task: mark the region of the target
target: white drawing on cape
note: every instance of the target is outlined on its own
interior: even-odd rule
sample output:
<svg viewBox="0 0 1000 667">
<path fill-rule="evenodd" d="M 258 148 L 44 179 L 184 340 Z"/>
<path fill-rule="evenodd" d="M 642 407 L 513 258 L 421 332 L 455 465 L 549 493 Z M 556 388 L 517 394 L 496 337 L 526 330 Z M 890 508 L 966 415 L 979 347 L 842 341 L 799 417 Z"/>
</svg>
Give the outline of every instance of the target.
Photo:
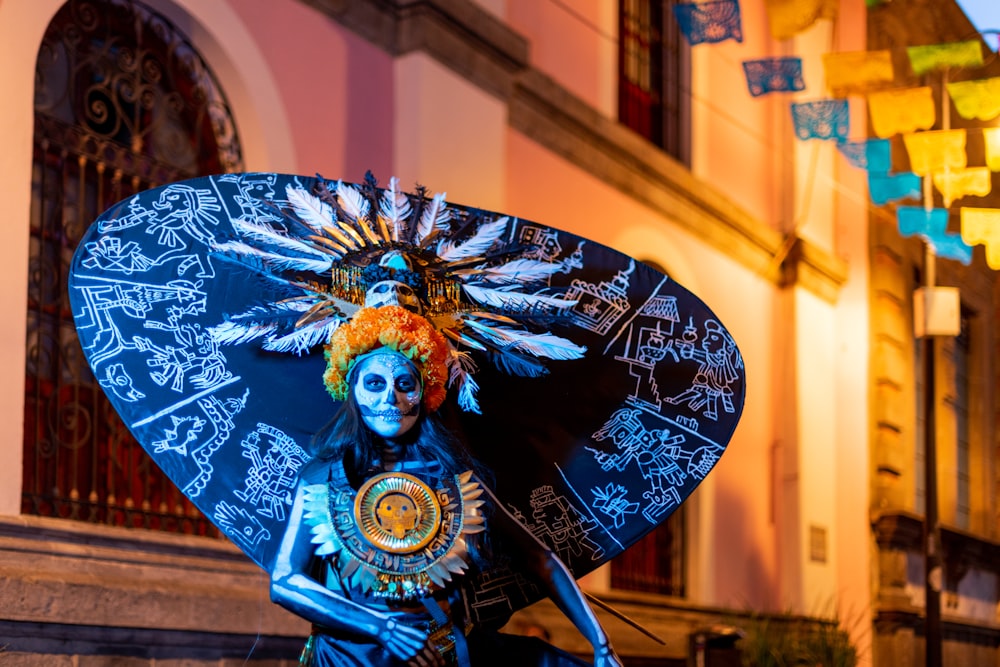
<svg viewBox="0 0 1000 667">
<path fill-rule="evenodd" d="M 553 272 L 568 274 L 574 270 L 583 268 L 583 249 L 584 241 L 578 242 L 576 249 L 570 254 L 560 260 L 559 256 L 564 250 L 559 240 L 557 230 L 527 224 L 520 227 L 512 226 L 514 236 L 513 242 L 530 248 L 521 253 L 522 258 L 546 262 L 559 265 Z"/>
<path fill-rule="evenodd" d="M 594 497 L 593 507 L 599 510 L 614 523 L 615 528 L 620 528 L 625 524 L 626 516 L 637 513 L 641 503 L 627 501 L 628 490 L 622 485 L 610 482 L 604 487 L 595 487 L 591 490 Z"/>
<path fill-rule="evenodd" d="M 122 363 L 112 364 L 105 368 L 104 376 L 98 378 L 98 382 L 105 391 L 113 393 L 116 397 L 125 402 L 135 402 L 145 397 L 144 393 L 134 387 L 132 379 L 127 373 Z"/>
<path fill-rule="evenodd" d="M 225 383 L 232 378 L 232 374 L 226 367 L 226 360 L 220 349 L 219 343 L 197 323 L 179 325 L 173 329 L 174 340 L 178 345 L 154 345 L 149 339 L 135 338 L 140 350 L 144 352 L 153 352 L 151 358 L 147 359 L 147 364 L 151 369 L 150 378 L 157 384 L 177 392 L 184 392 L 186 382 L 194 389 L 199 390 L 209 389 Z"/>
<path fill-rule="evenodd" d="M 164 431 L 164 438 L 152 441 L 154 453 L 162 453 L 168 451 L 172 451 L 182 455 L 188 455 L 187 445 L 197 440 L 207 422 L 196 415 L 190 415 L 182 417 L 171 415 L 171 426 Z"/>
<path fill-rule="evenodd" d="M 676 296 L 654 296 L 641 306 L 634 317 L 628 322 L 623 331 L 626 342 L 624 353 L 614 358 L 628 364 L 630 375 L 636 379 L 636 386 L 629 398 L 632 402 L 643 404 L 659 411 L 661 400 L 654 373 L 657 364 L 670 354 L 676 359 L 677 355 L 673 348 L 674 325 L 679 321 Z"/>
<path fill-rule="evenodd" d="M 729 415 L 735 413 L 731 385 L 741 377 L 739 371 L 743 366 L 742 359 L 730 334 L 715 319 L 708 319 L 703 324 L 703 335 L 699 345 L 698 331 L 690 319 L 676 347 L 681 361 L 693 361 L 699 364 L 690 388 L 675 396 L 664 398 L 666 402 L 675 405 L 687 404 L 692 411 L 701 411 L 706 418 L 717 420 L 719 404 Z"/>
<path fill-rule="evenodd" d="M 249 434 L 241 442 L 242 456 L 250 461 L 251 465 L 244 481 L 245 489 L 233 492 L 242 501 L 256 507 L 256 513 L 273 520 L 284 521 L 287 507 L 292 505 L 292 492 L 300 467 L 311 458 L 293 439 L 283 432 L 269 425 L 259 423 L 256 431 Z"/>
<path fill-rule="evenodd" d="M 197 400 L 197 405 L 210 429 L 203 428 L 198 434 L 205 436 L 201 444 L 189 448 L 191 459 L 197 467 L 199 472 L 182 490 L 188 497 L 193 499 L 203 491 L 215 472 L 210 458 L 226 443 L 235 427 L 234 417 L 246 407 L 250 389 L 246 389 L 240 398 L 229 398 L 221 401 L 215 396 L 207 396 Z"/>
<path fill-rule="evenodd" d="M 467 603 L 477 619 L 507 618 L 514 610 L 512 599 L 532 599 L 538 596 L 538 587 L 509 565 L 509 559 L 501 555 L 495 555 L 493 562 L 475 578 L 474 585 L 466 588 Z"/>
<path fill-rule="evenodd" d="M 709 318 L 696 325 L 694 316 L 688 316 L 684 330 L 677 336 L 675 328 L 682 319 L 678 309 L 677 297 L 658 294 L 659 286 L 652 294 L 619 329 L 605 349 L 605 355 L 618 340 L 624 339 L 624 350 L 614 358 L 629 365 L 629 374 L 636 379 L 635 387 L 627 399 L 630 404 L 660 413 L 664 404 L 684 406 L 698 417 L 689 415 L 682 425 L 697 431 L 697 417 L 718 421 L 719 409 L 730 414 L 736 413 L 732 385 L 740 380 L 743 361 L 730 334 L 714 319 Z M 665 390 L 658 384 L 658 365 L 665 362 L 676 364 L 683 369 L 696 363 L 697 368 L 687 371 L 688 385 L 675 394 L 664 396 Z M 667 376 L 673 379 L 685 377 L 675 372 Z"/>
<path fill-rule="evenodd" d="M 574 323 L 581 327 L 599 335 L 605 335 L 611 328 L 630 309 L 627 293 L 630 282 L 630 276 L 635 268 L 635 260 L 630 260 L 628 269 L 619 271 L 611 281 L 603 281 L 599 284 L 589 283 L 574 278 L 564 298 L 578 301 L 571 311 Z"/>
<path fill-rule="evenodd" d="M 604 548 L 590 536 L 590 532 L 599 525 L 597 521 L 583 514 L 563 496 L 556 493 L 552 485 L 544 485 L 533 490 L 529 500 L 532 510 L 532 521 L 528 522 L 520 511 L 514 510 L 516 517 L 538 538 L 559 554 L 562 559 L 567 562 L 580 559 L 586 550 L 591 560 L 598 560 L 604 556 Z"/>
<path fill-rule="evenodd" d="M 79 337 L 90 341 L 86 348 L 91 366 L 96 369 L 105 362 L 126 351 L 142 350 L 152 346 L 148 338 L 135 336 L 132 340 L 124 340 L 117 322 L 129 318 L 143 321 L 146 328 L 171 330 L 176 327 L 175 321 L 182 315 L 202 313 L 205 309 L 205 294 L 201 288 L 201 284 L 183 280 L 172 281 L 165 285 L 159 285 L 106 279 L 93 276 L 80 276 L 80 281 L 85 283 L 75 285 L 83 300 L 82 312 L 75 314 L 78 330 L 84 331 L 90 329 L 95 330 Z M 170 303 L 168 318 L 172 321 L 165 324 L 146 320 L 157 304 Z"/>
<path fill-rule="evenodd" d="M 525 252 L 522 257 L 555 263 L 556 258 L 563 252 L 556 230 L 532 225 L 522 225 L 517 234 L 517 242 L 534 247 L 530 250 Z"/>
<path fill-rule="evenodd" d="M 283 217 L 278 209 L 279 199 L 275 197 L 275 187 L 278 175 L 273 173 L 266 173 L 224 174 L 218 177 L 218 182 L 234 184 L 239 192 L 227 198 L 229 202 L 235 203 L 239 210 L 238 214 L 229 211 L 231 219 L 235 216 L 244 221 L 269 222 L 281 222 Z M 296 177 L 295 184 L 301 188 Z"/>
<path fill-rule="evenodd" d="M 621 408 L 591 437 L 597 442 L 611 440 L 617 451 L 613 453 L 590 447 L 586 448 L 605 472 L 616 471 L 622 473 L 633 463 L 650 486 L 641 495 L 647 502 L 642 511 L 643 516 L 651 523 L 657 523 L 681 502 L 680 487 L 684 486 L 688 476 L 701 480 L 718 460 L 723 450 L 720 446 L 710 443 L 690 451 L 684 447 L 688 437 L 681 433 L 673 433 L 668 429 L 647 429 L 639 418 L 641 410 L 633 408 Z M 609 503 L 595 493 L 594 508 L 603 509 Z M 625 500 L 623 496 L 616 500 L 620 503 Z"/>
<path fill-rule="evenodd" d="M 196 188 L 186 184 L 174 183 L 163 188 L 158 199 L 152 203 L 152 209 L 140 205 L 138 194 L 129 201 L 129 214 L 97 223 L 102 235 L 143 224 L 145 234 L 156 235 L 156 244 L 169 249 L 154 259 L 142 254 L 137 246 L 108 243 L 103 240 L 87 246 L 92 255 L 84 265 L 88 267 L 106 268 L 113 265 L 117 271 L 131 267 L 137 268 L 148 263 L 149 267 L 162 265 L 169 260 L 179 260 L 177 275 L 183 275 L 193 267 L 197 267 L 196 276 L 203 278 L 213 277 L 214 273 L 210 263 L 204 263 L 198 254 L 184 254 L 188 247 L 188 240 L 206 245 L 212 242 L 214 234 L 208 230 L 220 222 L 212 214 L 223 210 L 219 200 L 210 189 Z"/>
<path fill-rule="evenodd" d="M 253 551 L 258 544 L 271 539 L 271 532 L 264 527 L 261 520 L 243 508 L 225 501 L 221 501 L 215 507 L 213 519 L 223 532 L 246 551 Z"/>
</svg>

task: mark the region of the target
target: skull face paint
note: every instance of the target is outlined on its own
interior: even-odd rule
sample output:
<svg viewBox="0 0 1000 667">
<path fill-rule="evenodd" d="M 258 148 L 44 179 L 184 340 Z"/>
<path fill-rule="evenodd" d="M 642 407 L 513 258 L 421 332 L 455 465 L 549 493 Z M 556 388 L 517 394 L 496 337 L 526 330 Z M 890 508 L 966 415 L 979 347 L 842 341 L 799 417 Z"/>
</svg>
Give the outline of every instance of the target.
<svg viewBox="0 0 1000 667">
<path fill-rule="evenodd" d="M 388 352 L 371 355 L 358 363 L 353 391 L 364 422 L 372 431 L 385 438 L 394 438 L 405 434 L 417 422 L 422 396 L 422 386 L 419 374 L 411 362 L 399 353 Z"/>
</svg>

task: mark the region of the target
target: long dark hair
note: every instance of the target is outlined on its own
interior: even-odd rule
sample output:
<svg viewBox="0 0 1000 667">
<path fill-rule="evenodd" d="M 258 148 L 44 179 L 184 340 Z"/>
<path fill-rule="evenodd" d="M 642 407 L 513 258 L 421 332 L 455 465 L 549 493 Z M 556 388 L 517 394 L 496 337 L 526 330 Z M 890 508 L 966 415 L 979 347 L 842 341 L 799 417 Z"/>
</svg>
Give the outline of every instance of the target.
<svg viewBox="0 0 1000 667">
<path fill-rule="evenodd" d="M 383 438 L 374 432 L 364 423 L 354 392 L 350 391 L 334 416 L 313 438 L 313 455 L 323 460 L 342 460 L 349 480 L 355 488 L 359 487 L 375 468 L 385 443 Z M 451 475 L 470 470 L 481 473 L 480 467 L 462 443 L 454 437 L 444 425 L 437 413 L 425 414 L 421 405 L 421 414 L 412 428 L 394 441 L 404 445 L 407 459 L 440 463 L 445 473 Z"/>
</svg>

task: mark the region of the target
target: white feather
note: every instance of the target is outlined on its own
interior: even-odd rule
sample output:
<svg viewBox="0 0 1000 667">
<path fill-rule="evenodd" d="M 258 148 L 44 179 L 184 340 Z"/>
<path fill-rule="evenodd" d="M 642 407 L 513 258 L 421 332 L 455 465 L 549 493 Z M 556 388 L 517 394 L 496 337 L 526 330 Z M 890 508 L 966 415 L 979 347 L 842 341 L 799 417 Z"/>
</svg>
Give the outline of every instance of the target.
<svg viewBox="0 0 1000 667">
<path fill-rule="evenodd" d="M 324 225 L 333 225 L 335 221 L 332 207 L 302 188 L 296 188 L 289 185 L 286 189 L 286 195 L 289 202 L 298 217 L 315 231 L 321 234 Z"/>
<path fill-rule="evenodd" d="M 247 237 L 257 242 L 270 243 L 295 251 L 321 258 L 331 254 L 297 238 L 291 237 L 281 233 L 268 226 L 244 221 L 233 220 L 234 229 L 244 237 Z"/>
<path fill-rule="evenodd" d="M 481 414 L 481 410 L 477 399 L 478 385 L 470 374 L 463 372 L 458 384 L 457 402 L 459 406 L 463 411 Z"/>
<path fill-rule="evenodd" d="M 267 350 L 281 352 L 292 352 L 299 355 L 319 345 L 326 344 L 334 331 L 339 327 L 342 322 L 339 318 L 328 318 L 328 319 L 297 328 L 290 333 L 269 338 L 262 348 Z"/>
<path fill-rule="evenodd" d="M 578 301 L 539 294 L 528 294 L 502 289 L 495 289 L 463 284 L 463 289 L 468 296 L 478 303 L 489 306 L 504 309 L 512 308 L 517 309 L 531 308 L 540 306 L 561 309 L 572 307 Z"/>
<path fill-rule="evenodd" d="M 237 254 L 259 257 L 267 264 L 276 268 L 315 272 L 316 273 L 329 273 L 335 260 L 331 257 L 324 260 L 305 258 L 290 257 L 268 252 L 239 241 L 230 241 L 215 245 L 215 250 L 223 252 L 233 252 Z"/>
<path fill-rule="evenodd" d="M 446 193 L 440 193 L 435 195 L 423 210 L 417 229 L 417 241 L 418 243 L 429 236 L 435 229 L 443 227 L 447 223 L 451 216 L 449 211 L 445 202 Z"/>
<path fill-rule="evenodd" d="M 505 231 L 509 218 L 505 216 L 495 221 L 481 225 L 473 236 L 461 244 L 454 244 L 448 240 L 441 241 L 436 252 L 440 258 L 446 261 L 456 261 L 484 254 Z"/>
<path fill-rule="evenodd" d="M 477 278 L 494 284 L 507 285 L 519 283 L 527 284 L 547 281 L 550 277 L 562 269 L 561 264 L 530 259 L 517 259 L 502 265 L 491 267 L 484 267 L 477 269 L 473 272 Z M 460 270 L 455 272 L 461 274 Z"/>
<path fill-rule="evenodd" d="M 556 360 L 582 359 L 586 351 L 586 347 L 578 345 L 567 339 L 547 332 L 543 333 L 535 333 L 503 327 L 493 327 L 469 318 L 463 321 L 483 334 L 502 344 L 512 345 L 518 350 L 529 353 L 537 357 L 543 357 Z"/>
<path fill-rule="evenodd" d="M 412 210 L 407 196 L 398 189 L 399 178 L 393 176 L 389 182 L 389 187 L 383 193 L 380 205 L 379 215 L 385 222 L 392 236 L 392 240 L 398 241 L 403 223 L 411 214 Z"/>
<path fill-rule="evenodd" d="M 336 193 L 340 199 L 340 204 L 344 211 L 355 220 L 360 220 L 368 214 L 370 204 L 354 186 L 338 181 L 336 191 Z"/>
<path fill-rule="evenodd" d="M 222 345 L 240 345 L 272 334 L 276 329 L 276 325 L 245 325 L 230 321 L 227 321 L 209 328 L 208 332 L 214 341 Z"/>
</svg>

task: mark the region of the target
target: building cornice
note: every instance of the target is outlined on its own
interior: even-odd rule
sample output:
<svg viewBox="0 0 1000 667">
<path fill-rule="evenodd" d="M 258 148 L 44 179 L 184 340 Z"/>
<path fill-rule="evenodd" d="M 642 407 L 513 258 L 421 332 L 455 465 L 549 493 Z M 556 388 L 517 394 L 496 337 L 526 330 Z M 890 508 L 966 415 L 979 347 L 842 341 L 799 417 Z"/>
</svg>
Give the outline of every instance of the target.
<svg viewBox="0 0 1000 667">
<path fill-rule="evenodd" d="M 416 51 L 424 52 L 469 81 L 507 104 L 510 127 L 665 217 L 758 275 L 780 287 L 799 286 L 833 303 L 847 277 L 847 262 L 797 235 L 787 238 L 753 216 L 643 138 L 594 109 L 529 64 L 529 42 L 489 12 L 468 0 L 301 0 L 392 55 L 402 55 Z"/>
</svg>

